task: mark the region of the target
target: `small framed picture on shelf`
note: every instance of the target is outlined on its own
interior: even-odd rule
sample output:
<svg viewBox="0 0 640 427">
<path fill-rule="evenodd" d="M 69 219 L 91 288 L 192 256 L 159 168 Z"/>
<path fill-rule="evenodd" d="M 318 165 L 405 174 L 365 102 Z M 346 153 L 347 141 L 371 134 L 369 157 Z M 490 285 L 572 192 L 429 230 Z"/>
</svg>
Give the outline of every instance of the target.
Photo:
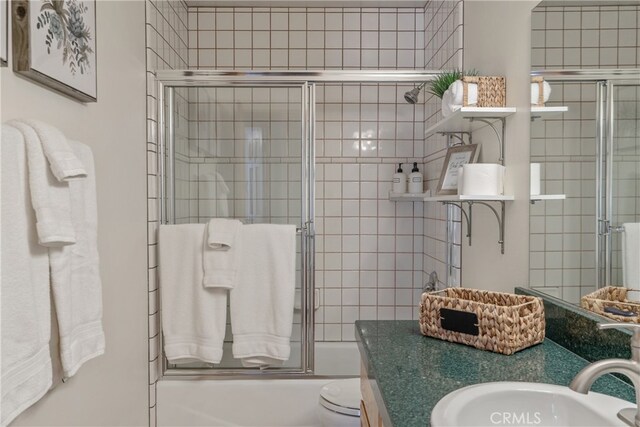
<svg viewBox="0 0 640 427">
<path fill-rule="evenodd" d="M 460 145 L 449 148 L 447 152 L 439 181 L 437 189 L 437 195 L 453 195 L 457 194 L 458 184 L 458 172 L 465 164 L 474 163 L 475 161 L 478 148 L 478 144 L 471 144 L 467 145 Z"/>
</svg>

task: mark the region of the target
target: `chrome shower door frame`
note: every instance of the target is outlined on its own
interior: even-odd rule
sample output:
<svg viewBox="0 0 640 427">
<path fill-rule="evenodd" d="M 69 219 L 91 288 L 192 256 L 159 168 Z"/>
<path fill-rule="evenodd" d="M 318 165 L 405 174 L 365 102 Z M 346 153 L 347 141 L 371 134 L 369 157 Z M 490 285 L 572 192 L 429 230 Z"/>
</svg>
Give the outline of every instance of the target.
<svg viewBox="0 0 640 427">
<path fill-rule="evenodd" d="M 601 288 L 612 284 L 613 268 L 612 270 L 613 250 L 611 233 L 618 228 L 611 224 L 613 209 L 613 152 L 615 121 L 614 98 L 614 88 L 619 85 L 640 85 L 640 69 L 579 69 L 537 70 L 531 71 L 531 76 L 542 76 L 546 80 L 552 82 L 576 82 L 593 83 L 596 87 L 596 153 L 595 224 L 595 263 L 596 287 Z"/>
<path fill-rule="evenodd" d="M 598 278 L 598 288 L 609 286 L 620 286 L 620 283 L 614 283 L 613 276 L 613 253 L 614 249 L 613 238 L 613 233 L 622 233 L 623 229 L 620 224 L 613 223 L 615 219 L 614 198 L 614 166 L 616 115 L 615 104 L 617 100 L 615 92 L 619 86 L 640 86 L 640 70 L 637 70 L 636 79 L 630 80 L 622 78 L 604 82 L 606 96 L 603 101 L 604 123 L 603 136 L 601 140 L 602 146 L 602 158 L 598 162 L 604 170 L 602 176 L 604 180 L 599 186 L 604 188 L 599 191 L 603 192 L 601 201 L 603 205 L 598 211 L 600 216 L 599 225 L 599 236 L 601 240 L 604 265 L 597 270 Z"/>
<path fill-rule="evenodd" d="M 178 379 L 215 377 L 220 378 L 280 377 L 286 374 L 286 378 L 312 375 L 314 366 L 314 281 L 315 235 L 314 218 L 315 206 L 314 202 L 315 136 L 315 85 L 306 81 L 257 79 L 246 78 L 236 81 L 225 78 L 193 81 L 186 79 L 164 79 L 158 76 L 157 81 L 158 98 L 157 103 L 158 119 L 157 126 L 158 150 L 157 157 L 159 197 L 158 206 L 160 224 L 174 224 L 176 219 L 175 180 L 175 155 L 174 90 L 181 88 L 217 88 L 222 87 L 277 88 L 295 88 L 301 90 L 301 216 L 301 264 L 302 275 L 301 292 L 303 296 L 301 307 L 301 368 L 250 369 L 200 368 L 194 369 L 170 368 L 163 351 L 162 321 L 160 324 L 160 356 L 162 360 L 162 377 Z M 162 299 L 162 289 L 158 291 Z"/>
</svg>

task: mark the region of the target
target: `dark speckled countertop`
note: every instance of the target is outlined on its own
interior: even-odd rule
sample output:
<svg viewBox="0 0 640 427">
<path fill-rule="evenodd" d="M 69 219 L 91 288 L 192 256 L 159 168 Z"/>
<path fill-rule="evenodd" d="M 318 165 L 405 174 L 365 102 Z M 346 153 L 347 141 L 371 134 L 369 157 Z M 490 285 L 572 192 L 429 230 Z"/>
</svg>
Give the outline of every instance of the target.
<svg viewBox="0 0 640 427">
<path fill-rule="evenodd" d="M 568 385 L 575 375 L 587 364 L 585 360 L 546 338 L 543 343 L 510 356 L 475 349 L 471 347 L 430 338 L 421 335 L 417 321 L 356 321 L 356 334 L 361 355 L 369 376 L 385 427 L 424 427 L 429 425 L 430 413 L 438 401 L 448 393 L 468 385 L 497 381 L 521 381 Z M 631 386 L 611 375 L 598 380 L 591 389 L 595 391 L 634 401 L 634 391 Z"/>
</svg>

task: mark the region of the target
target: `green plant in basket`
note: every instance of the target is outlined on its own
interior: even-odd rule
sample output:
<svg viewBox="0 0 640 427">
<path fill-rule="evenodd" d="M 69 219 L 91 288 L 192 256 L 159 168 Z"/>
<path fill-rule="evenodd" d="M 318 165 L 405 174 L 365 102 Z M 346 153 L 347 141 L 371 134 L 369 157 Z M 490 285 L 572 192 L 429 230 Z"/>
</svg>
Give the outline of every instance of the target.
<svg viewBox="0 0 640 427">
<path fill-rule="evenodd" d="M 453 71 L 444 72 L 432 81 L 430 83 L 428 92 L 436 96 L 441 99 L 443 98 L 444 94 L 451 84 L 457 80 L 461 80 L 463 76 L 476 76 L 479 74 L 477 70 L 473 69 L 472 70 L 464 71 L 458 69 L 454 69 Z"/>
</svg>

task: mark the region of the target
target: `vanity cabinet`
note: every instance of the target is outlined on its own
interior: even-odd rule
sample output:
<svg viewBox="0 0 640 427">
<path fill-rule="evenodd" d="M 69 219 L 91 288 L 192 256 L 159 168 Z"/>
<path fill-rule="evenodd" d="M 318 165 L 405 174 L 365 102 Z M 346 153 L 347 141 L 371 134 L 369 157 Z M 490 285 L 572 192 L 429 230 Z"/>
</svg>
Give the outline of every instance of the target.
<svg viewBox="0 0 640 427">
<path fill-rule="evenodd" d="M 363 362 L 361 362 L 361 390 L 362 398 L 360 406 L 361 414 L 360 419 L 361 427 L 384 427 L 384 426 L 373 392 L 370 379 L 368 378 L 365 366 Z"/>
</svg>

